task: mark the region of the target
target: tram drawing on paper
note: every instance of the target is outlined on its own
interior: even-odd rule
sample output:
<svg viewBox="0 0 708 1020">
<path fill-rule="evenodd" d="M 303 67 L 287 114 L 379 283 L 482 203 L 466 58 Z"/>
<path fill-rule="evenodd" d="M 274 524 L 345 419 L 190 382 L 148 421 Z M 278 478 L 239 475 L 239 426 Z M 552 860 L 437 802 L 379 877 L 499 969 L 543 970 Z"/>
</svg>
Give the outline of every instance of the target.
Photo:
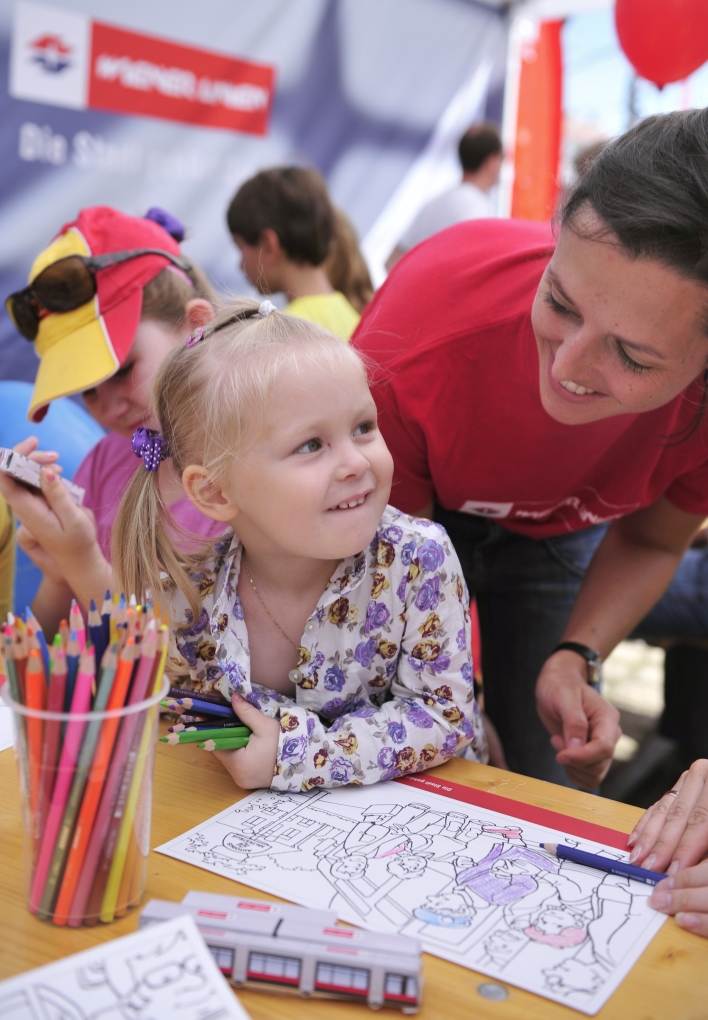
<svg viewBox="0 0 708 1020">
<path fill-rule="evenodd" d="M 647 905 L 652 887 L 554 858 L 539 845 L 543 842 L 559 842 L 625 861 L 621 851 L 403 784 L 389 784 L 296 794 L 259 791 L 158 850 L 303 905 L 334 910 L 339 918 L 372 930 L 416 937 L 426 951 L 591 1014 L 597 1013 L 665 921 Z"/>
</svg>

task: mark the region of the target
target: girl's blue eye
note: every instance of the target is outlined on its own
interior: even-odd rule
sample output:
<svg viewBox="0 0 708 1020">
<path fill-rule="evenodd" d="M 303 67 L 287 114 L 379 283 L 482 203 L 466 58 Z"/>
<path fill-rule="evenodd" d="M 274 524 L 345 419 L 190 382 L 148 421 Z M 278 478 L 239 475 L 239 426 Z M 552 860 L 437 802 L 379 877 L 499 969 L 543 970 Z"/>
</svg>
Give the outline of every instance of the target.
<svg viewBox="0 0 708 1020">
<path fill-rule="evenodd" d="M 314 438 L 309 440 L 296 449 L 295 453 L 314 453 L 321 449 L 323 444 L 319 439 Z"/>
<path fill-rule="evenodd" d="M 354 436 L 365 435 L 373 431 L 376 427 L 375 422 L 363 422 L 358 425 L 354 431 Z"/>
</svg>

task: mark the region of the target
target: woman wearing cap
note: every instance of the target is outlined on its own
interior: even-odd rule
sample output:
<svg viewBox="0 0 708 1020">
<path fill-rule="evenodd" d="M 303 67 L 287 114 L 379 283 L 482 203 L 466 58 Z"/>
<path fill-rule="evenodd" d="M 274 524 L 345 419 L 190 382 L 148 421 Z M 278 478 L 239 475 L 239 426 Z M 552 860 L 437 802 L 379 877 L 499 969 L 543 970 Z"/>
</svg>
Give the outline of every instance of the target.
<svg viewBox="0 0 708 1020">
<path fill-rule="evenodd" d="M 35 452 L 36 440 L 29 438 L 17 447 L 43 463 L 42 496 L 32 493 L 3 474 L 0 489 L 22 522 L 17 541 L 45 574 L 32 609 L 50 634 L 68 611 L 73 594 L 85 604 L 92 597 L 99 599 L 111 584 L 110 533 L 122 492 L 139 464 L 131 448 L 131 438 L 137 427 L 147 424 L 149 390 L 156 371 L 171 348 L 213 317 L 214 295 L 202 273 L 181 255 L 179 242 L 184 234 L 179 223 L 161 210 L 151 210 L 146 218 L 131 217 L 106 206 L 83 209 L 75 221 L 66 225 L 32 265 L 27 288 L 7 298 L 7 308 L 23 336 L 34 341 L 40 363 L 29 411 L 30 420 L 41 421 L 56 398 L 82 392 L 88 412 L 109 432 L 81 463 L 74 480 L 86 490 L 83 509 L 73 505 L 53 468 L 57 454 Z M 215 533 L 215 523 L 197 512 L 166 463 L 160 466 L 160 490 L 178 525 L 191 534 L 207 538 Z"/>
<path fill-rule="evenodd" d="M 397 467 L 390 501 L 406 513 L 433 515 L 448 531 L 478 604 L 482 636 L 486 710 L 499 731 L 513 771 L 594 789 L 608 770 L 619 731 L 617 710 L 596 690 L 600 661 L 642 621 L 642 635 L 707 636 L 708 555 L 687 548 L 708 509 L 708 109 L 650 118 L 605 147 L 565 202 L 557 240 L 545 224 L 506 220 L 476 221 L 455 226 L 418 246 L 401 261 L 366 310 L 353 342 L 377 367 L 375 393 L 381 429 Z"/>
</svg>

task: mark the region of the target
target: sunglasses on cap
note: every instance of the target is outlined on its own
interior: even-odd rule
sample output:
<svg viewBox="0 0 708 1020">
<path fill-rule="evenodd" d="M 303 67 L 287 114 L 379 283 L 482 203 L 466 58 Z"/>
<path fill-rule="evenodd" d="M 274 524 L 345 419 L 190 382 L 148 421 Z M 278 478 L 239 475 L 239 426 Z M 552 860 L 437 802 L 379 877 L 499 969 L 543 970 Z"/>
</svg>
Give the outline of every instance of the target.
<svg viewBox="0 0 708 1020">
<path fill-rule="evenodd" d="M 167 259 L 182 271 L 189 271 L 192 267 L 189 262 L 161 249 L 145 248 L 92 256 L 71 255 L 60 259 L 46 267 L 27 287 L 10 295 L 6 300 L 6 308 L 20 334 L 31 342 L 36 339 L 43 313 L 63 313 L 77 309 L 93 299 L 97 291 L 96 272 L 145 255 L 157 255 Z"/>
</svg>

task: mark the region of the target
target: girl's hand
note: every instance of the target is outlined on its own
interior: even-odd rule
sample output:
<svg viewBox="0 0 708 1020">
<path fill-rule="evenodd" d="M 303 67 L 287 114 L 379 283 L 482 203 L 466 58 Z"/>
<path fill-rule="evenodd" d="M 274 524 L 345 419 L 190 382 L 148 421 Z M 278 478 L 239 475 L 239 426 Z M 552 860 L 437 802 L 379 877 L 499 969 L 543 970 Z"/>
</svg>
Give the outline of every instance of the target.
<svg viewBox="0 0 708 1020">
<path fill-rule="evenodd" d="M 678 872 L 657 885 L 648 902 L 656 910 L 674 915 L 677 922 L 681 927 L 708 938 L 708 860 L 698 865 Z"/>
<path fill-rule="evenodd" d="M 213 751 L 214 755 L 220 760 L 236 783 L 241 789 L 256 789 L 271 786 L 277 757 L 280 729 L 279 721 L 264 715 L 260 710 L 249 703 L 242 695 L 235 693 L 232 697 L 232 706 L 241 721 L 252 730 L 247 746 L 236 750 L 226 751 Z"/>
<path fill-rule="evenodd" d="M 630 861 L 650 870 L 663 871 L 667 870 L 671 876 L 681 869 L 690 868 L 708 853 L 708 759 L 699 759 L 693 763 L 668 792 L 643 815 L 628 840 L 628 847 L 632 848 Z"/>
<path fill-rule="evenodd" d="M 76 505 L 61 482 L 59 472 L 53 465 L 41 467 L 41 494 L 22 486 L 4 473 L 0 473 L 0 490 L 33 539 L 54 562 L 55 566 L 68 579 L 67 570 L 78 565 L 80 570 L 98 554 L 103 559 L 98 546 L 95 523 L 91 511 Z"/>
<path fill-rule="evenodd" d="M 64 578 L 55 561 L 35 538 L 25 525 L 20 525 L 16 532 L 16 538 L 17 546 L 24 551 L 31 561 L 42 571 L 43 575 L 57 584 L 64 584 Z"/>
</svg>

